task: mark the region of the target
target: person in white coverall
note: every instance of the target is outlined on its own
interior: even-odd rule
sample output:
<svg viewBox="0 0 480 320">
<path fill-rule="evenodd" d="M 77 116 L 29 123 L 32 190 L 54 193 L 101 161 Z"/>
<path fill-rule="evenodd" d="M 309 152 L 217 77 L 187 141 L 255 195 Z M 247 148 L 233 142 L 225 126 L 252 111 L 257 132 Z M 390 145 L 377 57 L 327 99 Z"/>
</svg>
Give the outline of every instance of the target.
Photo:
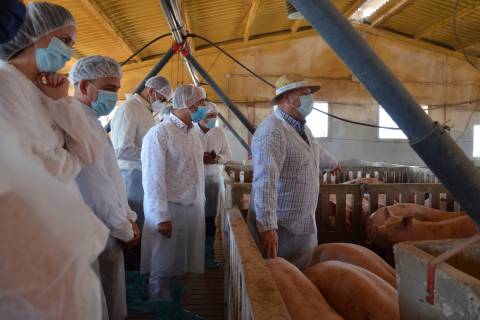
<svg viewBox="0 0 480 320">
<path fill-rule="evenodd" d="M 204 180 L 203 146 L 192 124 L 203 120 L 207 113 L 202 90 L 192 85 L 181 85 L 176 89 L 173 99 L 173 111 L 169 118 L 158 124 L 148 132 L 144 139 L 141 156 L 143 177 L 145 221 L 142 238 L 141 274 L 149 274 L 149 290 L 150 298 L 170 298 L 173 289 L 181 285 L 182 277 L 188 273 L 204 273 L 204 250 L 205 230 L 204 205 L 205 201 Z"/>
<path fill-rule="evenodd" d="M 171 99 L 172 93 L 168 80 L 161 76 L 155 76 L 148 79 L 145 84 L 145 89 L 138 94 L 134 94 L 127 99 L 116 111 L 111 122 L 111 136 L 113 145 L 117 156 L 118 164 L 120 168 L 126 185 L 129 205 L 137 213 L 137 223 L 141 231 L 144 222 L 143 203 L 144 194 L 142 184 L 142 175 L 140 158 L 143 138 L 150 128 L 155 125 L 154 117 L 158 114 L 162 114 L 166 108 L 166 103 Z M 138 245 L 133 248 L 124 252 L 125 256 L 125 266 L 127 270 L 139 270 L 141 246 Z"/>
<path fill-rule="evenodd" d="M 100 320 L 102 315 L 102 292 L 99 280 L 91 266 L 105 246 L 108 236 L 108 230 L 86 205 L 60 182 L 49 174 L 45 169 L 21 144 L 19 129 L 0 119 L 0 187 L 0 210 L 2 222 L 0 226 L 0 257 L 0 284 L 0 318 L 12 320 L 35 320 L 39 319 L 60 320 L 66 319 L 77 320 Z"/>
<path fill-rule="evenodd" d="M 306 124 L 306 118 L 312 111 L 314 102 L 313 93 L 319 90 L 319 86 L 308 85 L 301 75 L 285 75 L 276 82 L 276 95 L 270 104 L 278 106 L 274 112 L 263 121 L 254 134 L 252 146 L 253 166 L 254 175 L 252 188 L 251 207 L 248 218 L 248 224 L 256 241 L 264 256 L 273 258 L 279 255 L 302 269 L 308 266 L 314 249 L 318 242 L 315 214 L 319 193 L 321 168 L 337 172 L 341 170 L 336 160 L 321 148 Z"/>
<path fill-rule="evenodd" d="M 0 117 L 18 130 L 20 142 L 26 152 L 32 155 L 32 159 L 41 165 L 81 199 L 75 180 L 82 166 L 94 163 L 100 155 L 101 145 L 96 136 L 88 130 L 88 122 L 79 103 L 68 95 L 68 78 L 57 73 L 71 57 L 73 44 L 76 38 L 76 21 L 69 11 L 58 5 L 42 2 L 28 3 L 25 22 L 13 39 L 0 45 Z"/>
<path fill-rule="evenodd" d="M 136 213 L 129 208 L 126 190 L 122 176 L 116 160 L 116 154 L 109 138 L 98 120 L 98 117 L 108 115 L 115 107 L 122 74 L 119 64 L 111 58 L 102 56 L 92 56 L 79 59 L 73 66 L 69 74 L 69 79 L 75 89 L 75 98 L 82 103 L 84 112 L 90 124 L 90 131 L 95 133 L 102 141 L 102 157 L 93 164 L 83 168 L 77 177 L 77 181 L 82 195 L 86 203 L 110 230 L 110 236 L 106 248 L 99 258 L 100 275 L 106 299 L 110 319 L 124 319 L 127 315 L 124 262 L 122 246 L 132 247 L 138 243 L 140 235 L 138 227 L 135 223 Z"/>
<path fill-rule="evenodd" d="M 206 198 L 205 209 L 206 235 L 205 252 L 206 266 L 210 269 L 215 269 L 219 267 L 215 259 L 214 247 L 216 218 L 220 216 L 220 210 L 223 209 L 225 194 L 225 188 L 223 176 L 224 168 L 224 164 L 230 161 L 231 157 L 231 151 L 224 131 L 222 127 L 217 126 L 217 120 L 218 110 L 216 105 L 211 102 L 207 102 L 208 110 L 207 117 L 194 126 L 203 144 L 205 176 L 205 194 Z"/>
</svg>

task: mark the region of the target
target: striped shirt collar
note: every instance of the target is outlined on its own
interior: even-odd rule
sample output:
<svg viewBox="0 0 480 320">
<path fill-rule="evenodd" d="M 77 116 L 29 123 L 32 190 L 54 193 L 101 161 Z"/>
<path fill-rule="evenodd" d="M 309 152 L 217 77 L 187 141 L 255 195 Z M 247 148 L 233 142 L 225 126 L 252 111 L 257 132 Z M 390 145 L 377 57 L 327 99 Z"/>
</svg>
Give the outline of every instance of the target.
<svg viewBox="0 0 480 320">
<path fill-rule="evenodd" d="M 277 105 L 277 107 L 276 111 L 279 112 L 280 116 L 289 124 L 299 133 L 304 133 L 305 131 L 305 127 L 306 121 L 300 121 L 294 118 L 285 112 L 279 107 Z"/>
</svg>

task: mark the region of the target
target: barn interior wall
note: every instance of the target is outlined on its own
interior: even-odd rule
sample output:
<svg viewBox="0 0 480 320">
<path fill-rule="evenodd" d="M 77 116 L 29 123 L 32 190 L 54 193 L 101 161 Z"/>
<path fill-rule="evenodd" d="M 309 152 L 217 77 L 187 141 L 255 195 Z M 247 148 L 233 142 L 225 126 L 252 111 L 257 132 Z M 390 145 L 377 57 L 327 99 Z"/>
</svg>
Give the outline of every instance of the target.
<svg viewBox="0 0 480 320">
<path fill-rule="evenodd" d="M 452 107 L 447 104 L 478 99 L 480 94 L 479 85 L 480 76 L 478 72 L 457 55 L 444 51 L 433 51 L 410 44 L 397 41 L 376 34 L 364 33 L 364 37 L 395 74 L 406 86 L 419 103 L 431 106 L 430 115 L 433 120 L 452 126 L 451 134 L 455 139 L 461 135 L 458 142 L 470 158 L 472 157 L 473 139 L 472 126 L 480 123 L 480 114 L 471 112 L 479 106 L 472 104 L 459 107 Z M 329 111 L 336 115 L 358 121 L 378 124 L 378 105 L 375 101 L 322 39 L 316 35 L 302 38 L 269 43 L 243 48 L 225 47 L 232 55 L 271 82 L 281 75 L 287 73 L 300 73 L 310 81 L 321 85 L 322 89 L 315 95 L 316 100 L 329 102 Z M 358 126 L 329 118 L 329 137 L 321 139 L 322 146 L 340 160 L 358 159 L 412 165 L 423 165 L 421 161 L 405 141 L 378 139 L 378 129 Z M 205 49 L 196 51 L 195 56 L 253 123 L 257 125 L 273 110 L 266 103 L 274 95 L 274 90 L 248 73 L 213 49 Z M 189 83 L 189 76 L 181 61 L 176 56 L 160 73 L 167 77 L 175 86 L 181 83 Z M 123 82 L 124 88 L 133 88 L 149 70 L 153 63 L 146 63 L 140 68 L 126 70 Z M 230 111 L 221 105 L 222 112 L 237 130 L 248 142 L 251 138 L 247 131 Z M 247 153 L 229 132 L 228 134 L 235 160 L 240 161 L 247 158 Z M 211 100 L 219 100 L 208 86 L 207 91 Z"/>
</svg>

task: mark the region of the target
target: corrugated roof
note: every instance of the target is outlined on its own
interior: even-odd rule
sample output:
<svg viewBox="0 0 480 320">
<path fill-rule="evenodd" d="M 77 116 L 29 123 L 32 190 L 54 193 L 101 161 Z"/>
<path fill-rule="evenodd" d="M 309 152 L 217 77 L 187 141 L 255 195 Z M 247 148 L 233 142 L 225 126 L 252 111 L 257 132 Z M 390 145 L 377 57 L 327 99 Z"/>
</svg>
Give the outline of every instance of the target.
<svg viewBox="0 0 480 320">
<path fill-rule="evenodd" d="M 75 50 L 78 55 L 105 54 L 122 61 L 135 51 L 154 38 L 169 31 L 159 0 L 52 0 L 71 10 L 78 22 L 78 38 Z M 286 16 L 286 7 L 285 0 L 179 0 L 179 7 L 189 31 L 198 34 L 218 43 L 233 42 L 248 45 L 248 40 L 291 32 L 296 36 L 300 37 L 308 24 L 305 20 L 289 20 Z M 456 0 L 390 0 L 369 17 L 365 23 L 418 41 L 433 43 L 439 46 L 453 50 L 459 50 L 459 45 L 452 31 L 453 12 Z M 457 33 L 463 44 L 475 47 L 480 41 L 480 0 L 461 0 L 458 6 Z M 141 53 L 137 61 L 151 59 L 166 51 L 173 41 L 171 36 L 156 43 Z M 332 0 L 336 7 L 345 14 L 350 15 L 367 0 Z M 194 40 L 194 47 L 205 46 L 204 41 Z M 470 48 L 469 52 L 479 52 Z"/>
</svg>

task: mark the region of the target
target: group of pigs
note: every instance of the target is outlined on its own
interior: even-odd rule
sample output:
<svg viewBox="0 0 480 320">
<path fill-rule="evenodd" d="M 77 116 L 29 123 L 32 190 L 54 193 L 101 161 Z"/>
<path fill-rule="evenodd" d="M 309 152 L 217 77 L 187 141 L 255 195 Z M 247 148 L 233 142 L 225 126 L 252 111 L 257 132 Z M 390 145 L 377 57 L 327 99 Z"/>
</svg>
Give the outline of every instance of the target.
<svg viewBox="0 0 480 320">
<path fill-rule="evenodd" d="M 373 251 L 359 245 L 343 243 L 331 243 L 318 246 L 315 251 L 309 268 L 302 271 L 282 258 L 268 259 L 267 265 L 283 299 L 292 319 L 297 320 L 321 318 L 327 320 L 361 320 L 400 319 L 395 270 Z M 379 199 L 379 205 L 384 205 L 366 219 L 366 230 L 367 244 L 380 252 L 391 251 L 394 244 L 405 241 L 413 241 L 464 238 L 471 237 L 479 231 L 476 225 L 464 212 L 447 212 L 416 204 L 397 204 L 387 207 Z M 378 183 L 378 181 L 352 181 L 351 183 Z"/>
<path fill-rule="evenodd" d="M 318 246 L 315 251 L 310 267 L 302 271 L 282 258 L 267 259 L 267 265 L 290 315 L 293 320 L 309 320 L 313 319 L 334 320 L 344 319 L 349 320 L 395 320 L 400 319 L 395 271 L 384 260 L 368 249 L 358 245 L 342 243 L 332 243 Z"/>
</svg>

